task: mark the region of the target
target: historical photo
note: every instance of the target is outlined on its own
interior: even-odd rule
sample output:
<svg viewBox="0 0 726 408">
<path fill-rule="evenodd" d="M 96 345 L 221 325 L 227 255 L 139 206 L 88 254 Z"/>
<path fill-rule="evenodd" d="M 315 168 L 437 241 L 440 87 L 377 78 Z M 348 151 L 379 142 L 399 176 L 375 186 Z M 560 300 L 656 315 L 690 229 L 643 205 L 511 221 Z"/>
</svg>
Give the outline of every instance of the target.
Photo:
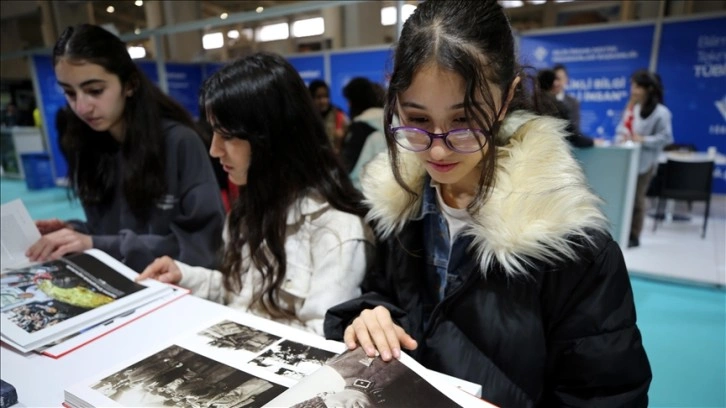
<svg viewBox="0 0 726 408">
<path fill-rule="evenodd" d="M 278 341 L 280 337 L 228 320 L 225 320 L 206 329 L 198 334 L 212 339 L 207 344 L 216 347 L 237 350 L 245 350 L 256 354 Z"/>
<path fill-rule="evenodd" d="M 184 348 L 174 345 L 104 378 L 91 386 L 94 389 L 123 406 L 143 406 L 147 407 L 180 406 L 202 408 L 261 407 L 286 389 L 281 386 L 195 353 Z"/>
<path fill-rule="evenodd" d="M 252 360 L 250 363 L 261 367 L 278 375 L 281 375 L 289 378 L 300 379 L 312 373 L 324 365 L 335 353 L 313 347 L 288 340 L 284 340 L 263 353 L 258 357 Z"/>
</svg>

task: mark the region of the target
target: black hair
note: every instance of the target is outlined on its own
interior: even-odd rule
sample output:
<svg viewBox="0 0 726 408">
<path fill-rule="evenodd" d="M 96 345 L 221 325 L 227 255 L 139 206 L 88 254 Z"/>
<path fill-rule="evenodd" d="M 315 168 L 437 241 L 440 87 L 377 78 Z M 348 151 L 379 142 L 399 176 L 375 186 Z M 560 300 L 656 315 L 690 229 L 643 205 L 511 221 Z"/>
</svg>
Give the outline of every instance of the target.
<svg viewBox="0 0 726 408">
<path fill-rule="evenodd" d="M 65 29 L 53 47 L 53 62 L 55 66 L 62 60 L 75 64 L 87 63 L 99 65 L 108 72 L 118 77 L 123 91 L 132 90 L 131 94 L 126 97 L 123 118 L 125 129 L 123 141 L 117 142 L 108 131 L 96 132 L 76 115 L 67 115 L 65 130 L 59 135 L 61 147 L 68 164 L 69 186 L 75 195 L 86 205 L 105 203 L 113 199 L 115 186 L 120 182 L 125 197 L 133 214 L 142 219 L 147 218 L 154 204 L 167 190 L 165 175 L 165 145 L 162 118 L 173 120 L 194 129 L 191 117 L 183 108 L 152 84 L 130 57 L 125 44 L 118 37 L 101 27 L 88 24 L 79 24 Z M 115 157 L 120 152 L 124 159 L 124 168 L 117 169 Z"/>
<path fill-rule="evenodd" d="M 474 208 L 486 199 L 493 184 L 496 159 L 494 144 L 501 124 L 499 116 L 508 98 L 512 98 L 507 112 L 532 107 L 528 88 L 524 86 L 524 80 L 520 81 L 511 95 L 510 89 L 518 77 L 523 78 L 515 54 L 515 44 L 510 24 L 501 6 L 496 0 L 429 0 L 419 5 L 405 23 L 396 48 L 394 63 L 386 99 L 384 122 L 389 154 L 396 180 L 409 194 L 409 204 L 415 203 L 417 193 L 403 181 L 398 165 L 398 151 L 390 128 L 396 109 L 398 95 L 410 86 L 415 74 L 426 65 L 434 63 L 443 68 L 457 73 L 465 83 L 464 109 L 469 122 L 490 132 L 487 142 L 491 147 L 482 150 L 483 162 L 477 194 L 468 209 Z M 488 84 L 496 86 L 501 93 L 501 100 L 495 100 Z"/>
<path fill-rule="evenodd" d="M 364 111 L 372 107 L 383 107 L 383 101 L 380 100 L 379 93 L 371 81 L 363 77 L 357 77 L 350 80 L 343 89 L 343 95 L 348 101 L 350 105 L 350 117 L 353 118 L 359 115 Z"/>
<path fill-rule="evenodd" d="M 558 63 L 553 66 L 552 71 L 555 72 L 561 70 L 565 72 L 566 73 L 568 72 L 565 66 L 565 65 Z"/>
<path fill-rule="evenodd" d="M 647 95 L 645 100 L 641 105 L 640 114 L 641 118 L 647 118 L 655 109 L 659 103 L 663 103 L 663 90 L 662 83 L 659 76 L 645 69 L 641 69 L 634 72 L 631 76 L 631 81 L 646 90 Z"/>
<path fill-rule="evenodd" d="M 537 72 L 537 78 L 540 89 L 548 93 L 553 87 L 556 77 L 555 70 L 544 69 Z"/>
<path fill-rule="evenodd" d="M 277 296 L 286 274 L 286 261 L 285 244 L 287 214 L 299 199 L 314 194 L 327 201 L 335 209 L 363 217 L 366 212 L 360 192 L 354 187 L 331 146 L 311 97 L 297 71 L 281 56 L 268 53 L 256 53 L 228 64 L 204 82 L 200 96 L 200 104 L 217 134 L 225 138 L 237 138 L 250 142 L 251 155 L 246 185 L 240 188 L 240 195 L 233 205 L 228 218 L 229 239 L 224 252 L 222 271 L 225 276 L 225 289 L 238 292 L 241 287 L 241 277 L 252 264 L 262 275 L 264 287 L 254 295 L 253 303 L 259 302 L 270 315 L 294 318 L 294 311 L 282 309 Z M 243 261 L 241 249 L 245 244 L 249 246 L 250 262 Z"/>
<path fill-rule="evenodd" d="M 318 79 L 311 81 L 308 86 L 311 95 L 315 96 L 314 95 L 318 89 L 323 88 L 327 90 L 329 93 L 329 87 L 325 81 Z"/>
</svg>

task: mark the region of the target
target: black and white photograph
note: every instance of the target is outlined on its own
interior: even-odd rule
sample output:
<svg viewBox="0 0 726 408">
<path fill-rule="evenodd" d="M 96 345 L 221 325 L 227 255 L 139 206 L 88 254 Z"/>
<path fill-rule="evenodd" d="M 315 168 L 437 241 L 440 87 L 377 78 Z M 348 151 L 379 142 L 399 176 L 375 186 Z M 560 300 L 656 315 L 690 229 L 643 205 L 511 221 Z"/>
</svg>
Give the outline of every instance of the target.
<svg viewBox="0 0 726 408">
<path fill-rule="evenodd" d="M 271 406 L 284 406 L 296 408 L 329 407 L 356 407 L 360 408 L 373 407 L 435 407 L 439 408 L 458 407 L 460 406 L 396 358 L 386 363 L 378 357 L 372 358 L 366 356 L 361 347 L 332 358 L 327 364 L 313 374 L 306 377 L 293 387 L 271 402 Z"/>
<path fill-rule="evenodd" d="M 287 388 L 218 362 L 178 346 L 174 345 L 110 375 L 91 385 L 92 388 L 123 406 L 143 406 L 148 407 L 183 406 L 199 408 L 254 407 L 261 407 Z"/>
<path fill-rule="evenodd" d="M 331 352 L 288 340 L 284 340 L 270 348 L 258 357 L 252 360 L 250 364 L 256 365 L 274 373 L 289 378 L 300 379 L 312 373 L 321 367 L 331 358 L 337 354 Z"/>
<path fill-rule="evenodd" d="M 262 331 L 228 320 L 225 320 L 206 329 L 198 334 L 210 338 L 208 345 L 216 347 L 237 350 L 245 350 L 256 354 L 278 341 L 281 337 Z"/>
</svg>

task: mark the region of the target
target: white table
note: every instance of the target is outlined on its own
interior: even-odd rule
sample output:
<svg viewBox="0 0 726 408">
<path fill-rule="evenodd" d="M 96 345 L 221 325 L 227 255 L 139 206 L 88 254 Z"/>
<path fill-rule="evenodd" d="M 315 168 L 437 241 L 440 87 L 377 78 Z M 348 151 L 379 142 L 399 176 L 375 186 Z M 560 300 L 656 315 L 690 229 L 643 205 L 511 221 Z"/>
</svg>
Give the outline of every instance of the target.
<svg viewBox="0 0 726 408">
<path fill-rule="evenodd" d="M 161 308 L 58 359 L 55 359 L 34 353 L 22 354 L 4 344 L 0 347 L 0 378 L 16 387 L 20 407 L 58 407 L 64 402 L 64 389 L 109 367 L 130 359 L 157 345 L 167 342 L 182 333 L 205 322 L 210 316 L 228 310 L 223 306 L 191 295 L 187 295 Z"/>
<path fill-rule="evenodd" d="M 229 308 L 191 295 L 187 295 L 58 359 L 34 353 L 23 354 L 2 343 L 0 347 L 0 377 L 17 389 L 19 403 L 13 407 L 60 407 L 64 400 L 64 389 L 109 368 L 134 358 L 148 350 L 159 348 L 184 333 L 209 321 L 210 316 L 223 316 L 229 313 Z M 481 395 L 481 385 L 458 379 L 436 372 L 434 376 L 473 395 Z"/>
</svg>

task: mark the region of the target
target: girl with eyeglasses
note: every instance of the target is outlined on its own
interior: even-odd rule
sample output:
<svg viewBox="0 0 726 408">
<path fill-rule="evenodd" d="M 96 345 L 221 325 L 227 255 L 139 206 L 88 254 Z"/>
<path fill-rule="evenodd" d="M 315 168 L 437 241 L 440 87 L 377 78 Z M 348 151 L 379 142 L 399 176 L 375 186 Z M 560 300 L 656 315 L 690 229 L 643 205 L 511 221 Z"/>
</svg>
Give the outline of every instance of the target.
<svg viewBox="0 0 726 408">
<path fill-rule="evenodd" d="M 152 278 L 190 288 L 193 294 L 248 312 L 322 335 L 324 314 L 330 307 L 360 295 L 359 286 L 368 267 L 374 235 L 363 219 L 367 210 L 362 203 L 361 193 L 353 186 L 327 137 L 322 120 L 316 113 L 313 101 L 297 71 L 282 56 L 258 52 L 228 64 L 204 82 L 200 96 L 200 111 L 204 112 L 213 130 L 210 155 L 220 161 L 231 182 L 239 187 L 239 195 L 232 205 L 226 225 L 223 261 L 219 270 L 208 269 L 162 257 L 156 260 L 143 271 L 138 279 Z"/>
<path fill-rule="evenodd" d="M 621 251 L 608 232 L 606 219 L 566 141 L 565 121 L 534 113 L 528 101 L 533 101 L 515 59 L 514 41 L 508 19 L 496 0 L 429 1 L 422 3 L 404 25 L 396 50 L 385 107 L 385 126 L 389 153 L 375 158 L 364 171 L 361 184 L 378 237 L 377 264 L 363 282 L 363 296 L 329 309 L 325 324 L 326 337 L 344 341 L 351 350 L 361 346 L 369 357 L 379 353 L 384 360 L 396 359 L 404 349 L 427 368 L 481 384 L 484 399 L 506 407 L 556 406 L 645 406 L 652 372 L 638 331 L 632 291 Z"/>
</svg>

